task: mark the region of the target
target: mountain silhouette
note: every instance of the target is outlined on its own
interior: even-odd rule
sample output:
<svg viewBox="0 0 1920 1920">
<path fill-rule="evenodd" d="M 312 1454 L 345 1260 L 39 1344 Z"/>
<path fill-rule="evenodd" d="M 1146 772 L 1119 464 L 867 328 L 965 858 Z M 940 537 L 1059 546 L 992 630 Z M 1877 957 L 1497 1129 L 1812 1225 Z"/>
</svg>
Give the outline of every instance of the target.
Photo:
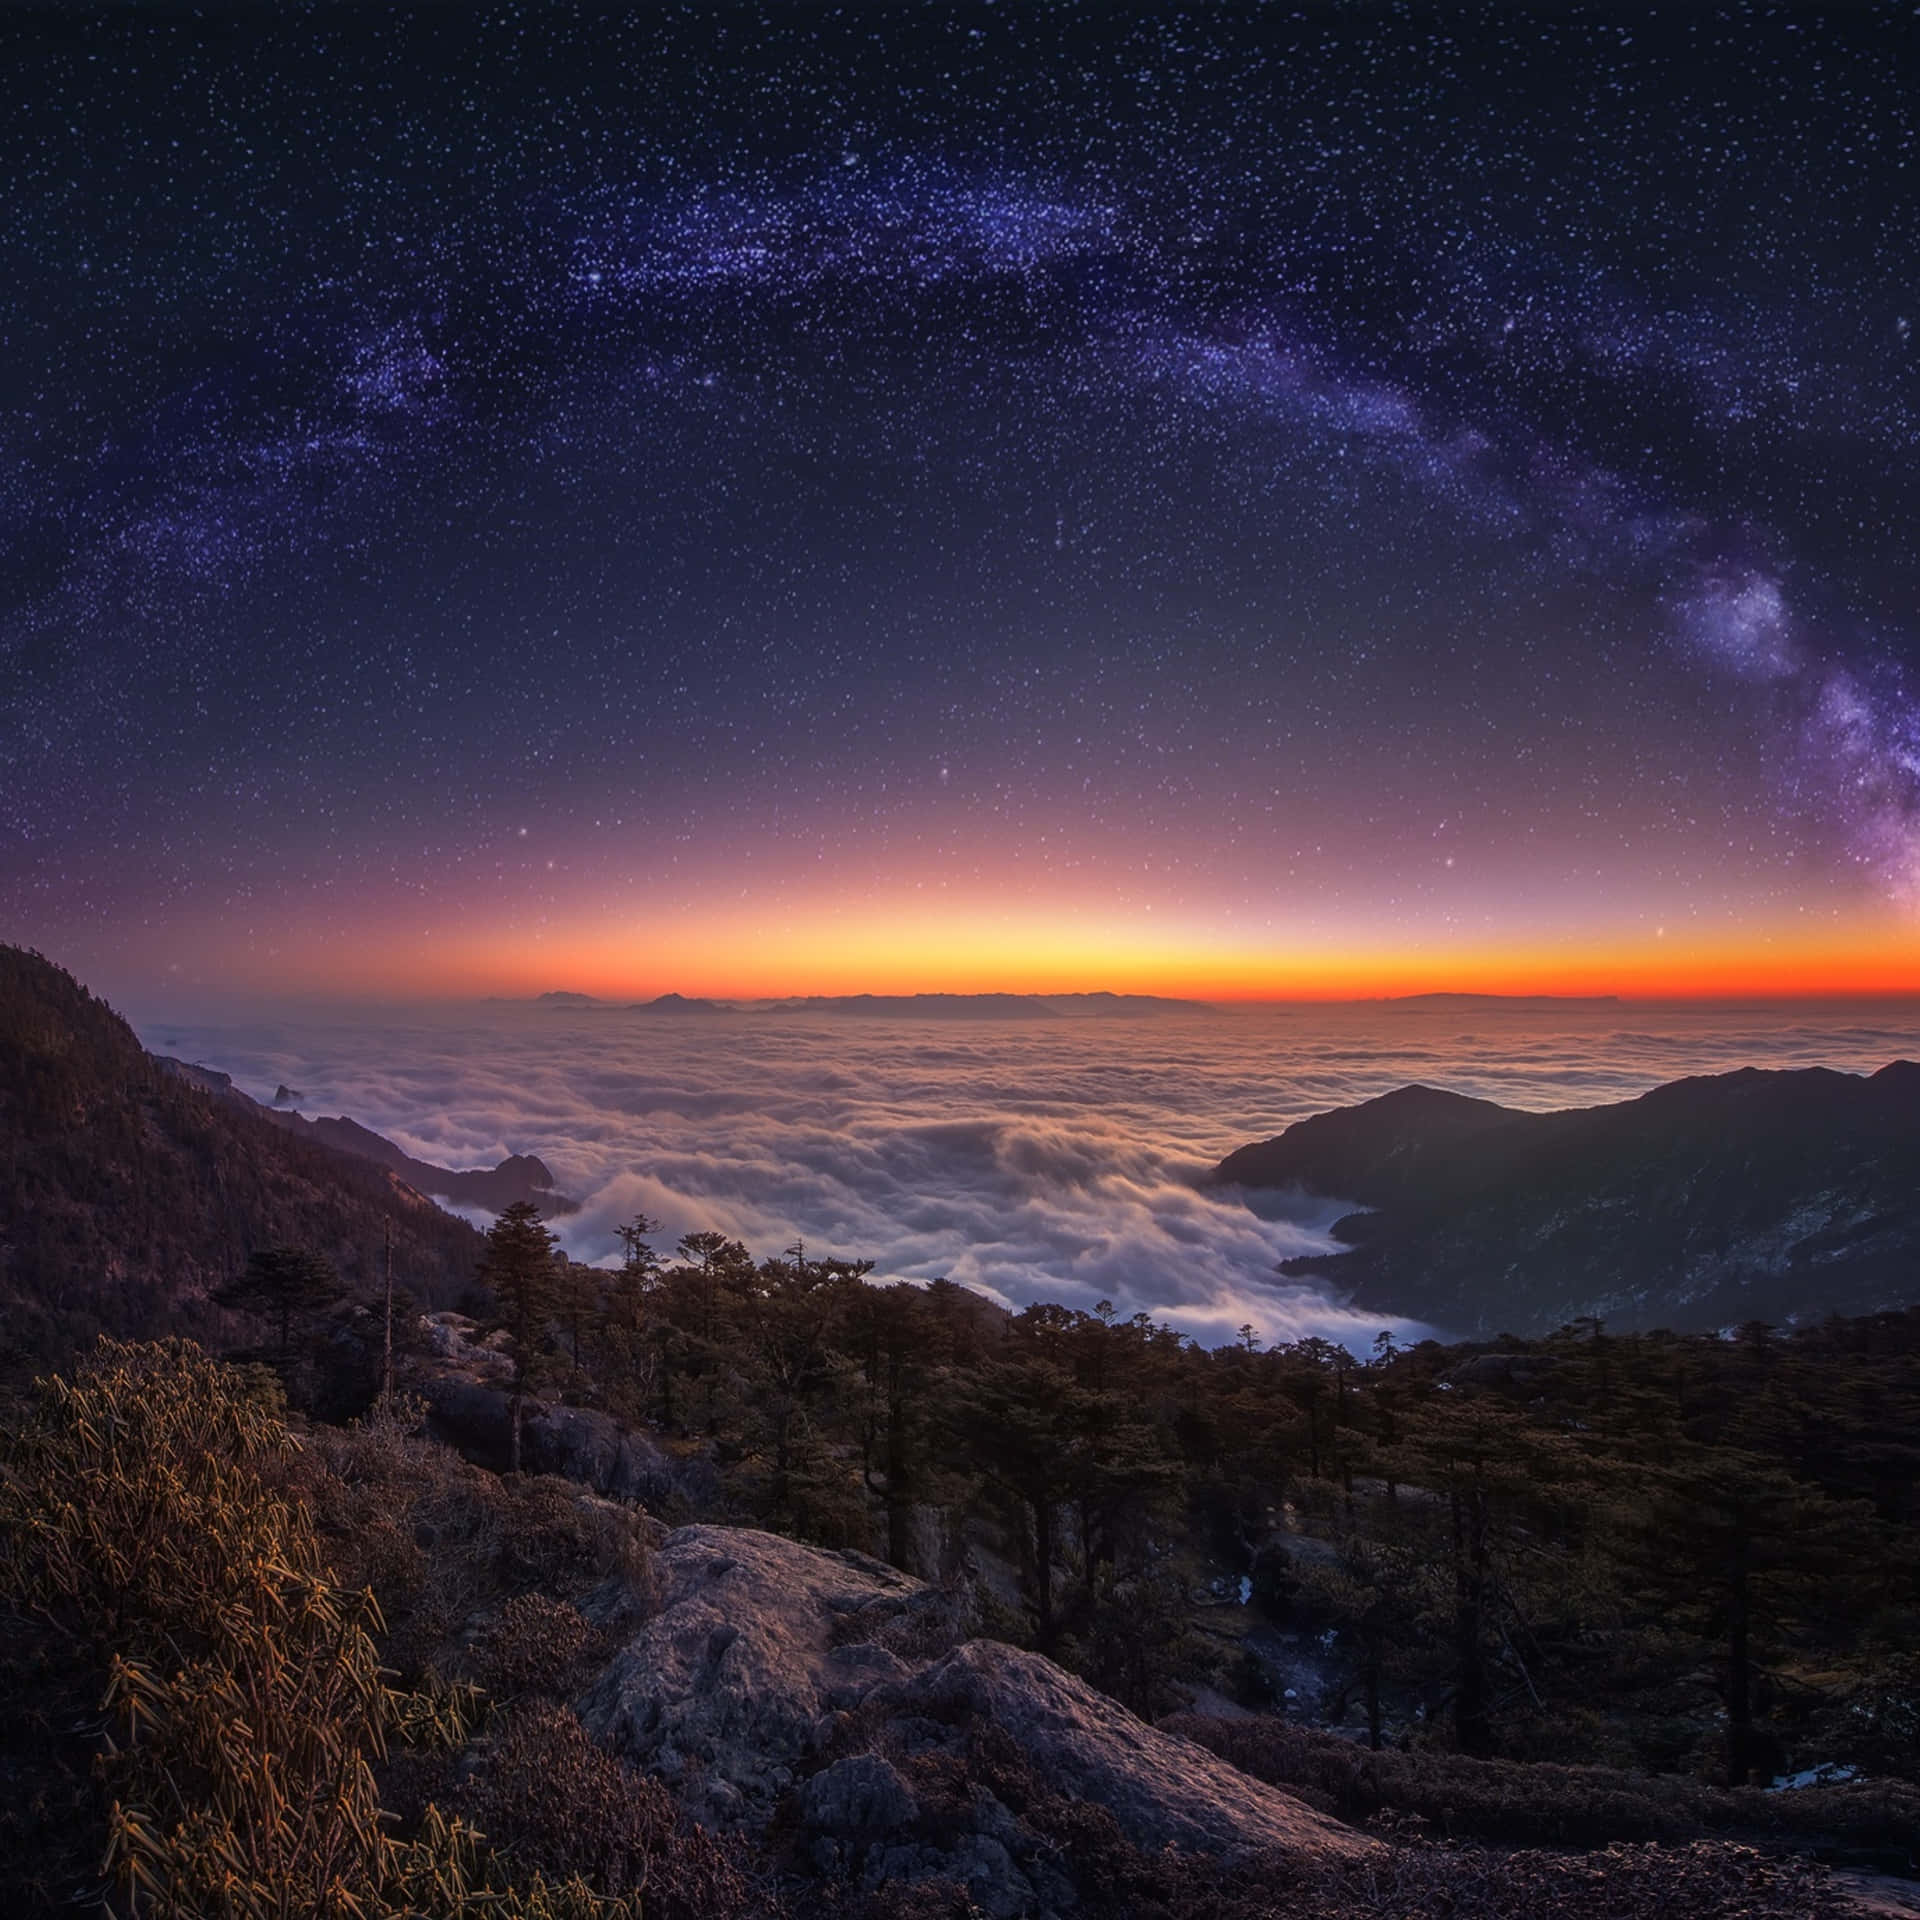
<svg viewBox="0 0 1920 1920">
<path fill-rule="evenodd" d="M 1920 1300 L 1920 1066 L 1900 1060 L 1869 1077 L 1823 1069 L 1741 1071 L 1673 1082 L 1627 1103 L 1535 1114 L 1419 1085 L 1314 1117 L 1224 1158 L 1212 1182 L 1350 1200 L 1359 1210 L 1334 1225 L 1342 1250 L 1285 1262 L 1288 1275 L 1321 1279 L 1367 1310 L 1404 1314 L 1459 1333 L 1544 1331 L 1595 1314 L 1619 1327 L 1714 1328 L 1756 1319 L 1789 1323 L 1836 1312 L 1863 1314 Z"/>
</svg>

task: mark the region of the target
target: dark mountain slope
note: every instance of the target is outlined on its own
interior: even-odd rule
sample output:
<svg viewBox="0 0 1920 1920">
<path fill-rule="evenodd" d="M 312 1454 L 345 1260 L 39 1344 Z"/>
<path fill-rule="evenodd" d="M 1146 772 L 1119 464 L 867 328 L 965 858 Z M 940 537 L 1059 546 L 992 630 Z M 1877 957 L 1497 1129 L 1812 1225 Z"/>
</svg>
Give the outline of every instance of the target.
<svg viewBox="0 0 1920 1920">
<path fill-rule="evenodd" d="M 350 1284 L 372 1286 L 391 1224 L 397 1280 L 433 1303 L 450 1303 L 471 1279 L 480 1236 L 381 1167 L 288 1132 L 268 1116 L 189 1085 L 146 1053 L 127 1024 L 62 970 L 34 953 L 0 947 L 0 1371 L 63 1358 L 102 1330 L 128 1335 L 217 1331 L 222 1317 L 207 1296 L 260 1246 L 306 1245 L 330 1257 Z"/>
<path fill-rule="evenodd" d="M 416 1159 L 392 1141 L 346 1116 L 308 1118 L 298 1112 L 264 1106 L 235 1086 L 229 1074 L 160 1055 L 159 1064 L 194 1085 L 231 1102 L 296 1135 L 389 1169 L 419 1192 L 462 1206 L 497 1213 L 519 1201 L 532 1201 L 548 1216 L 577 1211 L 577 1203 L 554 1189 L 552 1173 L 536 1155 L 511 1154 L 492 1168 L 458 1171 Z"/>
<path fill-rule="evenodd" d="M 1295 1124 L 1278 1138 L 1236 1150 L 1215 1169 L 1215 1180 L 1255 1187 L 1294 1187 L 1310 1193 L 1383 1204 L 1380 1197 L 1419 1177 L 1419 1171 L 1463 1141 L 1480 1138 L 1518 1116 L 1497 1104 L 1419 1085 L 1411 1085 L 1358 1106 L 1333 1110 Z"/>
<path fill-rule="evenodd" d="M 1535 1115 L 1417 1087 L 1299 1123 L 1274 1140 L 1238 1150 L 1216 1168 L 1216 1181 L 1351 1199 L 1371 1211 L 1342 1219 L 1334 1232 L 1351 1250 L 1286 1263 L 1288 1272 L 1326 1278 L 1368 1310 L 1404 1313 L 1459 1332 L 1542 1332 L 1589 1312 L 1623 1327 L 1711 1328 L 1755 1318 L 1778 1321 L 1878 1310 L 1920 1300 L 1920 1066 L 1898 1061 L 1869 1078 L 1821 1069 L 1741 1072 L 1679 1081 L 1619 1105 Z"/>
</svg>

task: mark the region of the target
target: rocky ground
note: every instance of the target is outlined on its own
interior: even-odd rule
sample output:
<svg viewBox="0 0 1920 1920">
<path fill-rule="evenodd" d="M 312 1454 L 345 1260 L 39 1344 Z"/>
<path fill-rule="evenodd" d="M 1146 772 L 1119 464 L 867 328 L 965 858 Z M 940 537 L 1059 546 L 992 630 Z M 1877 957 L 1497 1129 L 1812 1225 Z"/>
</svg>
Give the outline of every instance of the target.
<svg viewBox="0 0 1920 1920">
<path fill-rule="evenodd" d="M 870 1886 L 956 1880 L 989 1915 L 1051 1915 L 1072 1903 L 1072 1882 L 1047 1842 L 983 1787 L 957 1811 L 938 1790 L 981 1728 L 990 1727 L 1057 1790 L 1109 1810 L 1136 1845 L 1232 1858 L 1275 1852 L 1352 1860 L 1379 1846 L 1184 1740 L 1156 1730 L 1044 1657 L 988 1640 L 964 1639 L 952 1597 L 855 1552 L 830 1553 L 754 1530 L 698 1525 L 675 1530 L 653 1557 L 658 1610 L 580 1697 L 577 1708 L 590 1733 L 614 1751 L 675 1785 L 696 1819 L 763 1840 L 778 1831 L 819 1870 Z"/>
</svg>

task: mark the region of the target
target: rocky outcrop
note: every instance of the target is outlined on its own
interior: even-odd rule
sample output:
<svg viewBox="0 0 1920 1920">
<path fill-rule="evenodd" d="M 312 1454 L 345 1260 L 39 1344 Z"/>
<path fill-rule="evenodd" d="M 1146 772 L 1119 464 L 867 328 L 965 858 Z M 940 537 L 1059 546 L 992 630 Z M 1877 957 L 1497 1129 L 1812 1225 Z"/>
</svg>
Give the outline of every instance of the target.
<svg viewBox="0 0 1920 1920">
<path fill-rule="evenodd" d="M 911 1825 L 921 1817 L 921 1806 L 901 1774 L 884 1757 L 870 1752 L 851 1755 L 834 1763 L 807 1779 L 799 1794 L 798 1812 L 803 1824 L 819 1835 L 853 1837 L 890 1833 Z"/>
<path fill-rule="evenodd" d="M 676 1530 L 653 1560 L 659 1612 L 619 1654 L 580 1704 L 584 1723 L 605 1744 L 683 1788 L 697 1817 L 719 1826 L 764 1828 L 776 1805 L 832 1733 L 834 1716 L 858 1707 L 879 1684 L 910 1678 L 911 1667 L 881 1642 L 916 1615 L 931 1622 L 943 1603 L 935 1590 L 861 1554 L 826 1552 L 753 1530 L 694 1525 Z"/>
<path fill-rule="evenodd" d="M 956 1811 L 949 1763 L 937 1816 L 915 1783 L 920 1768 L 963 1757 L 983 1729 L 1011 1746 L 1049 1790 L 1105 1807 L 1135 1843 L 1230 1858 L 1282 1851 L 1328 1861 L 1358 1857 L 1375 1844 L 1181 1738 L 1157 1731 L 1044 1657 L 986 1640 L 960 1640 L 966 1624 L 947 1595 L 861 1554 L 828 1552 L 755 1531 L 692 1525 L 673 1532 L 652 1560 L 659 1609 L 580 1698 L 578 1711 L 596 1739 L 677 1787 L 694 1815 L 709 1824 L 759 1835 L 780 1827 L 814 1868 L 874 1885 L 946 1880 L 963 1884 L 981 1911 L 1007 1919 L 1067 1911 L 1074 1899 L 1070 1865 L 982 1785 Z"/>
<path fill-rule="evenodd" d="M 1283 1792 L 1256 1781 L 1193 1743 L 1155 1729 L 1043 1656 L 989 1641 L 969 1641 L 915 1678 L 898 1696 L 903 1711 L 989 1721 L 1011 1737 L 1043 1779 L 1059 1791 L 1107 1807 L 1136 1845 L 1228 1856 L 1278 1851 L 1347 1856 L 1369 1851 L 1370 1844 Z"/>
<path fill-rule="evenodd" d="M 528 1400 L 523 1415 L 522 1464 L 527 1472 L 556 1475 L 592 1488 L 596 1493 L 661 1509 L 700 1507 L 715 1495 L 713 1468 L 703 1457 L 681 1460 L 604 1412 Z M 409 1386 L 427 1404 L 430 1431 L 474 1463 L 504 1472 L 509 1454 L 510 1401 L 502 1367 L 425 1374 Z"/>
</svg>

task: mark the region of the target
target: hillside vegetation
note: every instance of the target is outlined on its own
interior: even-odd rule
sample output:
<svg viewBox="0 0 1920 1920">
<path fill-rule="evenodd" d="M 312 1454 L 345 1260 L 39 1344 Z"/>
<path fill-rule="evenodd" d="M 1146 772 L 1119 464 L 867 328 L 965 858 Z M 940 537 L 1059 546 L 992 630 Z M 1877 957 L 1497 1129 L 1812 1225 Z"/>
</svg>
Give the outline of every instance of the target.
<svg viewBox="0 0 1920 1920">
<path fill-rule="evenodd" d="M 665 1789 L 591 1742 L 571 1701 L 655 1602 L 642 1520 L 562 1484 L 479 1474 L 386 1417 L 298 1444 L 262 1374 L 220 1367 L 176 1343 L 104 1347 L 73 1379 L 47 1382 L 0 1438 L 0 1672 L 14 1705 L 0 1749 L 0 1890 L 12 1912 L 83 1906 L 187 1920 L 497 1915 L 516 1920 L 717 1920 L 746 1913 L 800 1920 L 1071 1913 L 1162 1920 L 1357 1920 L 1364 1914 L 1601 1920 L 1684 1911 L 1707 1920 L 1840 1920 L 1847 1903 L 1806 1865 L 1725 1842 L 1607 1847 L 1590 1855 L 1456 1851 L 1405 1838 L 1313 1847 L 1314 1816 L 1298 1806 L 1279 1852 L 1144 1851 L 1114 1813 L 1035 1764 L 992 1716 L 928 1696 L 897 1767 L 874 1748 L 876 1722 L 844 1713 L 759 1843 L 719 1839 L 689 1821 Z M 1051 1865 L 1038 1898 L 1006 1900 L 1010 1850 Z M 890 1870 L 927 1857 L 969 1863 L 963 1875 Z M 848 1785 L 893 1780 L 899 1807 Z M 711 1577 L 730 1563 L 689 1541 Z M 976 1642 L 975 1671 L 991 1672 L 995 1651 Z M 1073 1736 L 1049 1703 L 1049 1739 Z"/>
<path fill-rule="evenodd" d="M 1740 1785 L 1823 1763 L 1914 1777 L 1920 1712 L 1920 1309 L 1784 1332 L 1755 1323 L 1736 1337 L 1612 1333 L 1593 1321 L 1542 1340 L 1379 1349 L 1365 1364 L 1324 1340 L 1204 1350 L 1165 1327 L 1041 1305 L 1009 1317 L 952 1285 L 874 1287 L 853 1264 L 795 1254 L 754 1262 L 738 1244 L 697 1235 L 666 1265 L 643 1249 L 623 1272 L 586 1275 L 593 1298 L 556 1296 L 536 1337 L 538 1392 L 652 1436 L 651 1502 L 674 1517 L 718 1517 L 875 1554 L 917 1575 L 973 1578 L 995 1632 L 1054 1655 L 1149 1717 L 1201 1686 L 1255 1708 L 1281 1704 L 1281 1677 L 1255 1626 L 1288 1635 L 1311 1656 L 1321 1712 L 1373 1743 L 1674 1772 Z M 461 1438 L 474 1401 L 449 1395 L 445 1431 Z"/>
<path fill-rule="evenodd" d="M 422 1297 L 449 1304 L 472 1275 L 480 1236 L 378 1166 L 301 1138 L 162 1069 L 119 1016 L 53 964 L 18 948 L 0 946 L 0 1376 L 23 1377 L 34 1365 L 69 1357 L 102 1332 L 128 1336 L 174 1330 L 229 1344 L 235 1324 L 210 1299 L 260 1248 L 300 1245 L 328 1259 L 350 1285 L 372 1294 L 391 1230 L 397 1268 Z"/>
</svg>

